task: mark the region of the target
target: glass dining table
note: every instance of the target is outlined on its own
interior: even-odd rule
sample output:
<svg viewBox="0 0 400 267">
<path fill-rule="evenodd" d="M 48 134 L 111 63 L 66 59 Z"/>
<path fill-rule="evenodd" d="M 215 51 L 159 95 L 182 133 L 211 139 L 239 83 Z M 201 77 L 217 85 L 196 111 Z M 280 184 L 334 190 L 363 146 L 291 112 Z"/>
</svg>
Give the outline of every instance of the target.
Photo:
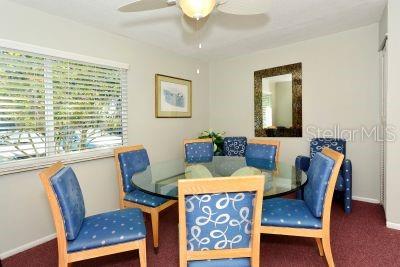
<svg viewBox="0 0 400 267">
<path fill-rule="evenodd" d="M 297 191 L 305 185 L 307 181 L 307 175 L 301 170 L 296 170 L 293 164 L 281 162 L 262 161 L 260 162 L 249 162 L 243 157 L 214 156 L 211 162 L 189 164 L 182 159 L 161 162 L 149 165 L 147 168 L 134 174 L 132 178 L 133 184 L 140 189 L 148 193 L 170 199 L 178 199 L 178 180 L 183 179 L 196 179 L 191 173 L 194 166 L 202 166 L 207 168 L 212 177 L 228 177 L 232 175 L 263 175 L 265 178 L 264 195 L 264 199 L 276 197 L 288 194 Z"/>
</svg>

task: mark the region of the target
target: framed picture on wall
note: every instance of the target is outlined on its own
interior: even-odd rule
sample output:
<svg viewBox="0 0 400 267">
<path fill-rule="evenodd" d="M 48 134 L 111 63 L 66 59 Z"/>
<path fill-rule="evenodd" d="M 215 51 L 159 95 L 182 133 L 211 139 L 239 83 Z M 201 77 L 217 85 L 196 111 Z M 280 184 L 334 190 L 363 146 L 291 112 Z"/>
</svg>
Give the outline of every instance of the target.
<svg viewBox="0 0 400 267">
<path fill-rule="evenodd" d="M 155 79 L 155 94 L 156 98 L 155 101 L 155 110 L 157 118 L 192 118 L 192 81 L 188 80 L 164 75 L 156 74 Z"/>
</svg>

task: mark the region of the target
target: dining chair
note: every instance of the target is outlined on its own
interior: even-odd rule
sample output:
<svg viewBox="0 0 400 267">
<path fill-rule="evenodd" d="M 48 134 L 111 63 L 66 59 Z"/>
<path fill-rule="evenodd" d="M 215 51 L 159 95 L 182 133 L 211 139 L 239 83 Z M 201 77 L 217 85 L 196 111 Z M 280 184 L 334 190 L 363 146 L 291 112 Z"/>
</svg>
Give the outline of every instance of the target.
<svg viewBox="0 0 400 267">
<path fill-rule="evenodd" d="M 121 209 L 126 208 L 138 208 L 151 216 L 151 220 L 153 236 L 153 245 L 156 253 L 158 252 L 159 242 L 159 213 L 177 202 L 176 200 L 171 200 L 158 196 L 147 193 L 134 186 L 132 179 L 134 179 L 134 174 L 146 170 L 150 164 L 147 152 L 142 145 L 136 145 L 134 146 L 129 146 L 117 148 L 114 151 L 114 158 L 117 176 L 117 180 L 119 187 L 119 204 Z"/>
<path fill-rule="evenodd" d="M 245 156 L 247 165 L 249 166 L 258 167 L 262 168 L 263 166 L 268 165 L 272 162 L 279 162 L 280 150 L 280 140 L 262 139 L 253 139 L 248 142 Z"/>
<path fill-rule="evenodd" d="M 58 249 L 58 266 L 70 266 L 71 263 L 102 256 L 139 249 L 140 266 L 146 267 L 146 230 L 142 213 L 139 209 L 129 209 L 113 211 L 85 217 L 85 207 L 83 197 L 79 183 L 75 174 L 71 167 L 66 167 L 59 162 L 39 173 L 40 178 L 46 192 L 50 205 L 56 230 Z"/>
<path fill-rule="evenodd" d="M 214 146 L 213 142 L 211 138 L 207 139 L 188 139 L 184 140 L 184 145 L 185 159 L 187 163 L 201 163 L 210 162 L 213 160 L 214 150 Z"/>
<path fill-rule="evenodd" d="M 247 138 L 243 136 L 238 136 L 240 137 L 225 137 L 223 143 L 223 155 L 226 156 L 233 156 L 244 157 L 245 155 L 246 148 L 247 144 Z"/>
<path fill-rule="evenodd" d="M 307 172 L 311 161 L 317 152 L 320 152 L 324 147 L 328 147 L 343 154 L 345 158 L 342 164 L 337 181 L 335 187 L 335 191 L 341 193 L 340 195 L 343 199 L 344 210 L 346 214 L 350 214 L 352 207 L 352 164 L 350 159 L 346 158 L 346 140 L 337 138 L 313 138 L 310 143 L 310 156 L 298 156 L 295 162 L 296 168 Z M 302 199 L 303 197 L 303 193 L 300 189 L 297 194 L 297 198 Z"/>
<path fill-rule="evenodd" d="M 248 266 L 259 267 L 261 211 L 263 195 L 264 176 L 243 176 L 239 177 L 208 178 L 189 180 L 182 179 L 178 181 L 179 228 L 179 247 L 180 267 L 197 267 L 238 266 L 243 267 Z"/>
<path fill-rule="evenodd" d="M 316 153 L 311 163 L 307 176 L 308 181 L 304 189 L 304 200 L 277 198 L 266 200 L 263 203 L 262 220 L 261 233 L 268 234 L 298 236 L 315 238 L 319 251 L 320 256 L 325 256 L 327 262 L 329 266 L 334 266 L 334 262 L 331 249 L 330 240 L 330 218 L 332 201 L 334 189 L 340 168 L 344 158 L 343 154 L 328 148 L 323 148 L 321 152 Z"/>
</svg>

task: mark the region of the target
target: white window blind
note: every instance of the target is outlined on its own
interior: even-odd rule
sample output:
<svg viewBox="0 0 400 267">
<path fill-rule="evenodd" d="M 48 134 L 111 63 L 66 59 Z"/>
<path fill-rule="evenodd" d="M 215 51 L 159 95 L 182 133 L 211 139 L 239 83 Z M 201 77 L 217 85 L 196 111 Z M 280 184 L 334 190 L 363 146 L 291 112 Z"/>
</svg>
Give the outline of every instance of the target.
<svg viewBox="0 0 400 267">
<path fill-rule="evenodd" d="M 97 152 L 106 151 L 110 155 L 111 148 L 123 145 L 127 137 L 127 70 L 123 68 L 110 67 L 76 60 L 67 59 L 0 47 L 0 172 L 16 166 L 14 162 L 30 164 L 37 166 L 37 161 L 31 159 L 53 159 L 58 157 L 67 161 L 75 155 L 80 154 L 79 158 L 85 158 L 85 153 L 90 158 L 96 157 Z"/>
<path fill-rule="evenodd" d="M 272 126 L 272 95 L 269 93 L 263 93 L 262 98 L 262 103 L 263 121 L 263 128 L 267 128 Z"/>
</svg>

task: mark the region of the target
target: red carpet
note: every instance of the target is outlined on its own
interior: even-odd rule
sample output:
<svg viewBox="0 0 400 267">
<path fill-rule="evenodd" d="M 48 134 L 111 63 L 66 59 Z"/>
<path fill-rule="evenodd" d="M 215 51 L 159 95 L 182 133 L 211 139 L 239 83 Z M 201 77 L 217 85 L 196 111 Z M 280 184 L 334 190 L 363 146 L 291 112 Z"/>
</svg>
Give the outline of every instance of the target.
<svg viewBox="0 0 400 267">
<path fill-rule="evenodd" d="M 331 230 L 332 238 L 332 247 L 334 259 L 337 266 L 400 266 L 400 231 L 386 229 L 383 208 L 377 205 L 354 201 L 354 209 L 350 215 L 345 215 L 341 207 L 337 204 L 333 205 Z M 291 237 L 262 235 L 261 248 L 261 266 L 325 266 L 324 258 L 319 256 L 316 244 L 313 239 Z M 148 266 L 157 266 L 167 267 L 178 266 L 178 229 L 177 225 L 178 217 L 177 209 L 173 208 L 160 215 L 160 246 L 159 253 L 155 255 L 152 248 L 151 228 L 147 223 L 148 235 L 147 242 Z M 56 240 L 44 244 L 6 259 L 2 263 L 4 267 L 17 266 L 57 266 L 57 259 Z M 137 252 L 128 252 L 77 263 L 72 266 L 139 266 Z"/>
</svg>

